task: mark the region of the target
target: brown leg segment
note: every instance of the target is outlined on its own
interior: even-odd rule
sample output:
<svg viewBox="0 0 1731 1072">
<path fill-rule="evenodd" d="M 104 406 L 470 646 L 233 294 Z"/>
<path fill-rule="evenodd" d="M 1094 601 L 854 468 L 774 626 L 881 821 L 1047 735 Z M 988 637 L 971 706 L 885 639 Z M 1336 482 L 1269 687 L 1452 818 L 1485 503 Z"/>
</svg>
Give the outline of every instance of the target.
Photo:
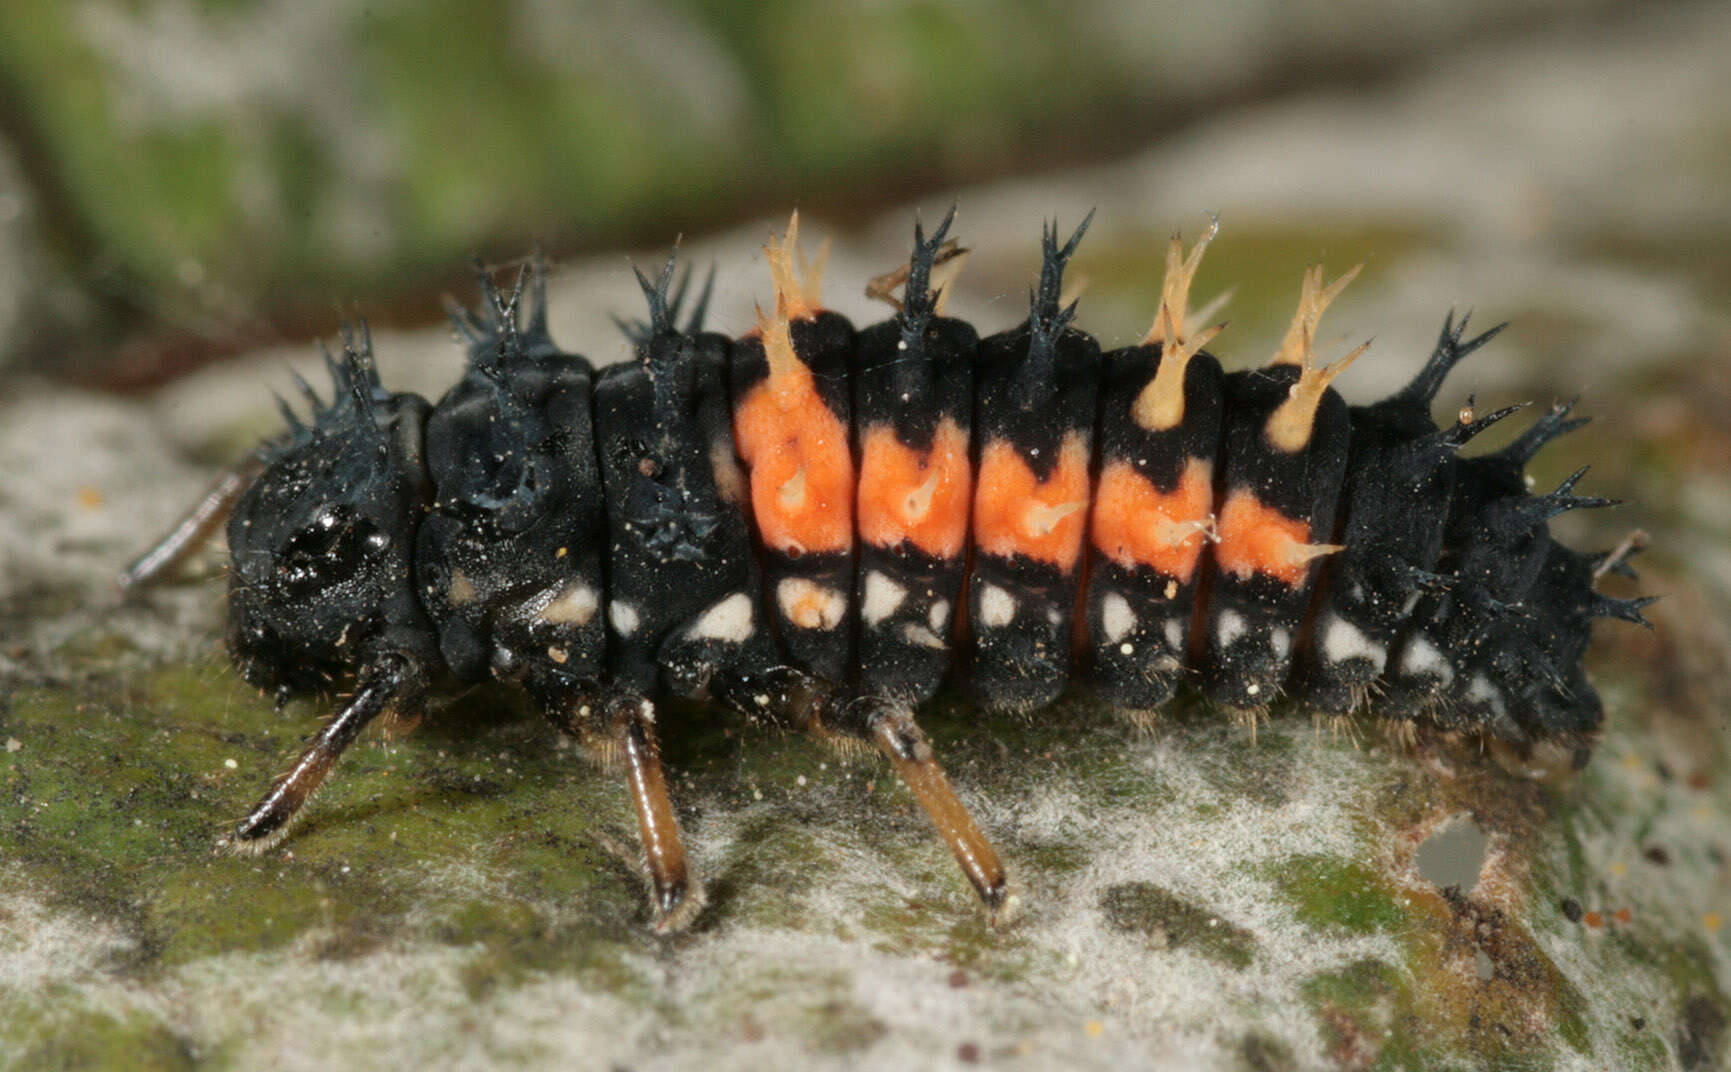
<svg viewBox="0 0 1731 1072">
<path fill-rule="evenodd" d="M 1008 896 L 1006 872 L 995 850 L 952 789 L 925 736 L 908 712 L 885 706 L 872 714 L 867 723 L 873 743 L 884 753 L 932 821 L 989 912 L 993 923 L 1007 922 L 1015 901 Z"/>
<path fill-rule="evenodd" d="M 237 500 L 253 482 L 263 467 L 262 457 L 256 453 L 224 473 L 186 513 L 171 531 L 124 569 L 118 579 L 121 592 L 129 594 L 164 579 L 204 545 L 227 518 Z"/>
<path fill-rule="evenodd" d="M 286 837 L 289 827 L 344 752 L 368 724 L 410 694 L 418 694 L 419 672 L 402 656 L 387 656 L 385 660 L 362 671 L 355 693 L 337 716 L 320 730 L 293 768 L 273 784 L 272 788 L 220 845 L 237 852 L 255 854 L 267 851 Z"/>
<path fill-rule="evenodd" d="M 702 884 L 690 875 L 679 824 L 672 805 L 653 729 L 653 705 L 641 697 L 620 697 L 609 705 L 607 732 L 619 749 L 636 815 L 645 861 L 651 880 L 655 920 L 653 926 L 658 933 L 672 933 L 686 928 L 706 903 Z"/>
</svg>

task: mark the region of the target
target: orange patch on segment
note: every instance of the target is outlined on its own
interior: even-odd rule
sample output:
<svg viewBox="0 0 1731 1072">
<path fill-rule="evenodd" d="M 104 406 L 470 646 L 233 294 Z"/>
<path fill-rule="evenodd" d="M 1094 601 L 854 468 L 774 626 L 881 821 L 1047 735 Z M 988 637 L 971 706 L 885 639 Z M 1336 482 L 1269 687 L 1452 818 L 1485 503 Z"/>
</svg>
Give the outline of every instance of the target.
<svg viewBox="0 0 1731 1072">
<path fill-rule="evenodd" d="M 1293 519 L 1261 503 L 1250 491 L 1239 489 L 1230 493 L 1219 515 L 1216 560 L 1220 569 L 1244 579 L 1256 572 L 1274 578 L 1293 588 L 1301 586 L 1305 581 L 1310 563 L 1314 558 L 1340 550 L 1338 546 L 1310 544 L 1310 529 L 1307 522 Z"/>
<path fill-rule="evenodd" d="M 800 364 L 753 387 L 736 408 L 734 422 L 735 447 L 748 468 L 753 510 L 764 542 L 776 551 L 793 554 L 844 551 L 852 548 L 855 476 L 846 427 L 823 402 L 810 371 Z"/>
<path fill-rule="evenodd" d="M 1062 441 L 1059 459 L 1047 480 L 1041 481 L 1015 447 L 1002 438 L 990 441 L 983 450 L 977 475 L 974 508 L 974 534 L 977 545 L 986 553 L 1006 558 L 1018 554 L 1052 563 L 1066 572 L 1074 568 L 1080 556 L 1089 496 L 1090 448 L 1084 435 L 1071 431 Z"/>
<path fill-rule="evenodd" d="M 1099 551 L 1126 569 L 1145 566 L 1188 583 L 1197 568 L 1213 518 L 1212 466 L 1206 459 L 1189 458 L 1176 489 L 1164 493 L 1125 460 L 1112 460 L 1103 467 L 1094 496 L 1092 539 Z"/>
<path fill-rule="evenodd" d="M 907 540 L 926 553 L 945 560 L 960 555 L 967 535 L 971 487 L 967 435 L 952 418 L 944 418 L 936 430 L 931 447 L 923 452 L 902 444 L 889 424 L 873 424 L 863 435 L 858 488 L 859 535 L 868 543 L 888 550 Z"/>
</svg>

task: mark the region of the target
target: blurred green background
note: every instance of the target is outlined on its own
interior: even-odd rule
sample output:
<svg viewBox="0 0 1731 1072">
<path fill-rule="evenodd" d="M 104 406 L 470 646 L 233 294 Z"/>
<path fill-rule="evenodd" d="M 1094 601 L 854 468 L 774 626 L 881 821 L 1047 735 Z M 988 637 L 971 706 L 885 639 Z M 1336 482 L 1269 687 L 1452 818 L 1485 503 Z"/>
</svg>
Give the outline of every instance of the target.
<svg viewBox="0 0 1731 1072">
<path fill-rule="evenodd" d="M 535 241 L 557 255 L 662 242 L 802 204 L 844 223 L 919 194 L 1008 175 L 1066 169 L 1140 149 L 1222 109 L 1320 86 L 1368 89 L 1469 44 L 1609 18 L 1634 6 L 1609 0 L 1490 0 L 1413 4 L 1382 0 L 1303 4 L 1242 0 L 1200 8 L 1181 2 L 902 0 L 723 2 L 716 0 L 429 0 L 4 0 L 0 5 L 0 315 L 0 361 L 125 387 L 155 382 L 215 355 L 330 328 L 336 302 L 364 296 L 376 318 L 414 324 L 437 314 L 433 299 L 475 254 L 514 255 Z"/>
</svg>

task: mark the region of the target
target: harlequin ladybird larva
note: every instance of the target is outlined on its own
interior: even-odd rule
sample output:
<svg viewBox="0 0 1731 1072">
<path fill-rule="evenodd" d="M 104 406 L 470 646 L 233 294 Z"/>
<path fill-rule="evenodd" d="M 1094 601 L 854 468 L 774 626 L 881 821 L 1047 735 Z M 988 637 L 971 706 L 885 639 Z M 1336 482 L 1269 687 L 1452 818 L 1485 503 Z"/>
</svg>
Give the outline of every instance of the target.
<svg viewBox="0 0 1731 1072">
<path fill-rule="evenodd" d="M 452 310 L 470 360 L 463 378 L 435 406 L 380 385 L 366 328 L 344 334 L 328 400 L 302 381 L 311 420 L 282 404 L 289 431 L 225 476 L 176 530 L 121 577 L 129 589 L 163 576 L 226 516 L 231 566 L 227 646 L 242 676 L 279 697 L 346 692 L 338 713 L 224 842 L 246 852 L 276 845 L 348 744 L 381 713 L 415 713 L 436 679 L 516 683 L 558 729 L 621 761 L 639 823 L 659 931 L 686 926 L 704 901 L 688 870 L 654 737 L 656 695 L 694 696 L 882 751 L 934 823 L 995 919 L 1011 908 L 1001 860 L 950 787 L 913 715 L 953 672 L 984 712 L 1042 710 L 1077 679 L 1122 713 L 1145 718 L 1186 681 L 1253 724 L 1283 692 L 1326 715 L 1350 716 L 1383 690 L 1382 715 L 1515 740 L 1589 740 L 1603 716 L 1580 664 L 1594 616 L 1643 622 L 1644 599 L 1609 599 L 1593 586 L 1634 548 L 1587 556 L 1552 541 L 1546 521 L 1562 511 L 1611 503 L 1572 495 L 1579 472 L 1549 494 L 1528 495 L 1521 470 L 1543 443 L 1581 424 L 1559 405 L 1502 451 L 1464 458 L 1458 449 L 1518 406 L 1437 426 L 1430 408 L 1452 366 L 1496 336 L 1447 319 L 1434 352 L 1410 384 L 1376 405 L 1348 407 L 1330 384 L 1365 348 L 1321 367 L 1314 352 L 1318 318 L 1358 269 L 1326 285 L 1320 266 L 1306 271 L 1292 327 L 1267 367 L 1227 374 L 1205 347 L 1221 329 L 1194 327 L 1187 294 L 1213 227 L 1187 255 L 1174 236 L 1153 327 L 1139 343 L 1104 354 L 1060 299 L 1064 270 L 1089 221 L 1063 242 L 1049 225 L 1028 319 L 989 338 L 943 311 L 949 281 L 965 253 L 948 237 L 954 210 L 928 238 L 917 222 L 911 261 L 869 289 L 896 307 L 890 319 L 859 331 L 821 303 L 817 275 L 797 276 L 797 219 L 766 250 L 775 288 L 771 309 L 738 341 L 702 329 L 708 285 L 683 326 L 671 258 L 655 282 L 639 273 L 649 317 L 628 327 L 636 359 L 597 371 L 552 342 L 539 261 L 504 295 L 481 271 L 482 311 Z"/>
</svg>

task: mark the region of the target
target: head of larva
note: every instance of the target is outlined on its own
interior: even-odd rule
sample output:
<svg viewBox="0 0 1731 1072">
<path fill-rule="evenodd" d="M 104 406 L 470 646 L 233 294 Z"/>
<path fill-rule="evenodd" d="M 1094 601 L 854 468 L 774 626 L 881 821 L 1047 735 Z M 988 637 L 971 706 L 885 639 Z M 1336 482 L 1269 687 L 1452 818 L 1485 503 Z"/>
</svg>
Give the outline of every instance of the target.
<svg viewBox="0 0 1731 1072">
<path fill-rule="evenodd" d="M 257 480 L 238 501 L 227 527 L 231 556 L 228 645 L 245 678 L 258 686 L 296 691 L 326 691 L 336 677 L 354 666 L 386 623 L 386 602 L 408 582 L 405 553 L 412 521 L 404 509 L 415 481 L 391 443 L 392 397 L 381 389 L 369 359 L 350 342 L 342 364 L 330 362 L 336 397 L 315 409 L 312 425 L 295 420 Z"/>
</svg>

